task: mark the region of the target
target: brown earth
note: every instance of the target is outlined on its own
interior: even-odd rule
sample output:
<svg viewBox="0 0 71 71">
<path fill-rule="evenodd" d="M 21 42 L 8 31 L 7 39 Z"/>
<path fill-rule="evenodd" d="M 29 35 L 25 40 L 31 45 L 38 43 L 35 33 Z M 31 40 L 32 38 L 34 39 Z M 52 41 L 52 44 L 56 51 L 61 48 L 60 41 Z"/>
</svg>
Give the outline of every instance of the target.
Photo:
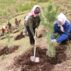
<svg viewBox="0 0 71 71">
<path fill-rule="evenodd" d="M 70 62 L 71 58 L 71 55 L 65 52 L 71 51 L 69 50 L 68 49 L 65 45 L 61 45 L 57 47 L 56 52 L 56 57 L 55 58 L 51 58 L 47 56 L 46 55 L 46 49 L 37 48 L 37 50 L 36 57 L 37 55 L 40 59 L 40 62 L 38 63 L 34 63 L 30 61 L 30 56 L 34 55 L 33 54 L 33 49 L 29 51 L 24 54 L 20 55 L 19 57 L 15 58 L 15 62 L 13 66 L 15 69 L 16 70 L 14 71 L 18 71 L 16 69 L 19 68 L 20 68 L 20 71 L 71 71 L 71 62 L 70 64 L 71 60 Z M 69 57 L 67 57 L 68 54 Z"/>
<path fill-rule="evenodd" d="M 10 46 L 12 47 L 5 46 L 1 46 L 0 49 L 0 57 L 2 55 L 6 55 L 12 53 L 20 47 L 18 46 Z"/>
<path fill-rule="evenodd" d="M 23 51 L 24 48 L 19 48 L 19 46 L 13 46 L 9 47 L 5 46 L 0 47 L 0 56 L 2 57 L 4 55 L 9 57 L 5 59 L 9 60 L 7 61 L 4 59 L 6 61 L 4 62 L 3 60 L 4 63 L 6 62 L 7 63 L 9 64 L 7 64 L 8 66 L 4 69 L 3 69 L 4 65 L 3 63 L 1 65 L 3 70 L 7 71 L 71 71 L 71 49 L 69 44 L 71 43 L 70 40 L 66 45 L 66 43 L 62 45 L 56 46 L 56 54 L 55 58 L 51 58 L 47 56 L 46 55 L 46 51 L 47 45 L 46 41 L 44 37 L 40 37 L 42 38 L 38 38 L 37 41 L 37 48 L 36 57 L 37 55 L 40 59 L 40 62 L 38 63 L 34 63 L 30 61 L 30 56 L 34 55 L 33 54 L 33 48 L 27 51 L 26 51 L 25 55 Z M 19 50 L 18 53 L 15 53 L 15 51 L 16 51 Z M 3 58 L 0 58 L 1 59 L 3 59 Z M 10 57 L 10 61 L 9 59 Z M 0 60 L 1 62 L 2 60 Z M 21 35 L 20 36 L 21 38 Z"/>
<path fill-rule="evenodd" d="M 46 55 L 47 48 L 46 50 L 48 43 L 47 45 L 46 41 L 44 37 L 41 37 L 36 40 L 37 42 L 36 47 L 37 45 L 37 49 L 36 56 L 38 56 L 40 58 L 40 62 L 38 63 L 34 63 L 30 61 L 30 56 L 34 55 L 33 54 L 33 48 L 27 51 L 26 52 L 24 55 L 23 49 L 25 48 L 19 48 L 19 46 L 13 46 L 9 47 L 5 46 L 0 47 L 0 56 L 6 55 L 4 56 L 9 56 L 8 58 L 7 58 L 9 61 L 9 62 L 7 61 L 8 65 L 7 63 L 7 68 L 5 65 L 5 69 L 3 69 L 4 65 L 2 65 L 2 69 L 6 71 L 71 71 L 71 49 L 69 44 L 71 43 L 70 40 L 67 44 L 65 43 L 62 45 L 56 46 L 56 56 L 53 58 L 51 58 L 47 56 Z M 22 37 L 22 33 L 21 33 L 17 36 Z M 18 53 L 16 55 L 15 52 L 16 51 L 19 50 Z M 19 51 L 22 52 L 20 55 Z M 18 49 L 22 49 L 20 50 Z M 10 60 L 9 59 L 10 56 L 10 59 Z M 12 60 L 11 58 L 12 56 Z M 4 58 L 5 61 L 7 60 L 5 60 Z M 3 62 L 5 63 L 4 61 Z"/>
</svg>

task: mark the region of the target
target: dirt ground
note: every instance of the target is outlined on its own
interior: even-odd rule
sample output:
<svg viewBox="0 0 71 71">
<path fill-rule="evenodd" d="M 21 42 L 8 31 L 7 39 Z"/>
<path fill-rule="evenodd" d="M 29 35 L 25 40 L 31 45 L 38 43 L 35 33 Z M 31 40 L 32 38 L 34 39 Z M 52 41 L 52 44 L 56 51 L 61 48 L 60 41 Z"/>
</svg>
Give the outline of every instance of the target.
<svg viewBox="0 0 71 71">
<path fill-rule="evenodd" d="M 47 49 L 46 49 L 48 44 L 47 44 L 45 39 L 43 36 L 39 38 L 35 41 L 37 41 L 37 46 L 36 44 L 37 48 L 36 55 L 37 56 L 40 58 L 40 62 L 38 63 L 34 63 L 30 61 L 30 56 L 34 55 L 33 54 L 33 47 L 31 50 L 30 47 L 25 47 L 19 46 L 13 45 L 15 46 L 8 46 L 10 47 L 6 46 L 0 46 L 0 71 L 71 71 L 71 46 L 70 48 L 71 44 L 70 46 L 71 41 L 69 41 L 61 45 L 57 46 L 56 47 L 56 56 L 53 58 L 49 58 L 51 57 L 46 56 L 46 53 Z M 21 33 L 17 36 L 16 37 L 16 38 L 20 37 L 20 38 L 16 40 L 20 40 L 25 37 L 21 34 L 23 33 Z M 23 50 L 26 49 L 25 51 Z"/>
<path fill-rule="evenodd" d="M 24 46 L 19 46 L 13 45 L 15 46 L 8 46 L 10 47 L 4 46 L 0 46 L 0 71 L 9 71 L 14 71 L 12 67 L 10 70 L 9 70 L 10 66 L 12 66 L 14 63 L 14 59 L 20 55 L 24 54 L 25 53 L 24 48 Z M 29 49 L 30 48 L 25 48 L 25 50 Z M 19 70 L 19 69 L 18 68 L 18 70 Z M 17 70 L 16 69 L 16 71 L 17 71 Z"/>
<path fill-rule="evenodd" d="M 34 63 L 30 61 L 30 56 L 34 55 L 33 54 L 33 48 L 29 50 L 24 54 L 23 49 L 22 47 L 22 49 L 20 47 L 18 46 L 13 46 L 12 48 L 8 47 L 4 47 L 1 49 L 0 50 L 0 56 L 6 55 L 5 56 L 9 55 L 8 59 L 9 61 L 10 54 L 12 58 L 10 58 L 10 64 L 9 65 L 7 64 L 8 65 L 5 69 L 5 71 L 71 71 L 71 49 L 69 45 L 67 44 L 70 43 L 71 43 L 70 41 L 66 44 L 61 45 L 57 46 L 56 47 L 56 54 L 55 58 L 51 58 L 47 56 L 46 55 L 47 48 L 46 50 L 45 48 L 43 49 L 44 46 L 42 47 L 40 46 L 41 44 L 44 45 L 47 44 L 45 43 L 46 44 L 42 43 L 45 42 L 42 40 L 44 40 L 43 36 L 42 38 L 39 38 L 37 42 L 41 43 L 40 44 L 39 46 L 37 47 L 36 57 L 37 55 L 40 59 L 40 62 L 38 63 Z M 14 52 L 21 49 L 22 50 L 21 52 L 22 53 L 16 53 Z M 4 60 L 3 62 L 5 63 Z M 8 61 L 7 63 L 9 63 Z M 39 42 L 40 41 L 42 42 Z"/>
<path fill-rule="evenodd" d="M 33 49 L 32 49 L 29 51 L 24 54 L 26 55 L 23 54 L 16 58 L 15 59 L 15 64 L 14 62 L 13 66 L 16 71 L 18 71 L 15 69 L 20 68 L 20 71 L 71 71 L 71 57 L 69 53 L 67 52 L 71 50 L 67 50 L 69 49 L 64 45 L 60 45 L 56 50 L 57 52 L 55 53 L 57 53 L 55 58 L 51 58 L 47 56 L 46 55 L 46 49 L 37 48 L 37 52 L 36 57 L 37 55 L 40 59 L 40 62 L 38 63 L 34 63 L 30 61 L 30 56 L 34 55 L 33 54 Z M 67 57 L 68 54 L 69 57 Z"/>
</svg>

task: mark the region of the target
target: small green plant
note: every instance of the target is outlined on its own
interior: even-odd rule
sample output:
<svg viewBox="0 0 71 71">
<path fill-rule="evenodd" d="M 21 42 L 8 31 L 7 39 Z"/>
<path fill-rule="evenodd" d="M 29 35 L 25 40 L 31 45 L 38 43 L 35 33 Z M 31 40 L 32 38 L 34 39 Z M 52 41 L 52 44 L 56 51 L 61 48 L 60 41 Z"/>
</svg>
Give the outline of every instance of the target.
<svg viewBox="0 0 71 71">
<path fill-rule="evenodd" d="M 48 50 L 46 54 L 50 57 L 55 57 L 56 53 L 54 45 L 51 43 L 51 37 L 53 30 L 53 22 L 55 21 L 57 14 L 57 9 L 55 5 L 51 2 L 50 2 L 46 5 L 48 6 L 43 9 L 44 11 L 42 14 L 42 18 L 43 18 L 42 22 L 45 27 L 47 28 L 48 32 L 46 33 L 46 37 L 48 45 L 47 50 L 48 48 Z"/>
<path fill-rule="evenodd" d="M 5 32 L 5 35 L 7 39 L 7 45 L 9 48 L 10 44 L 13 44 L 11 42 L 11 38 L 10 34 L 11 34 L 9 27 L 8 29 L 8 24 L 7 27 L 7 32 Z M 10 19 L 10 18 L 9 16 L 8 19 L 8 23 Z"/>
</svg>

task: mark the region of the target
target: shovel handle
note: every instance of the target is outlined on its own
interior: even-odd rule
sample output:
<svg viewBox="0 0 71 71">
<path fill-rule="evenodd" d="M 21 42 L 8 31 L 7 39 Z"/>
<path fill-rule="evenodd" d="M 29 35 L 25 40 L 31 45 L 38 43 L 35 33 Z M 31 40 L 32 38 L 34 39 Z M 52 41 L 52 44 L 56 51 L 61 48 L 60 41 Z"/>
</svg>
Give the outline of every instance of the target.
<svg viewBox="0 0 71 71">
<path fill-rule="evenodd" d="M 35 39 L 34 37 L 35 41 L 34 50 L 34 60 L 36 56 L 36 32 L 35 34 Z"/>
</svg>

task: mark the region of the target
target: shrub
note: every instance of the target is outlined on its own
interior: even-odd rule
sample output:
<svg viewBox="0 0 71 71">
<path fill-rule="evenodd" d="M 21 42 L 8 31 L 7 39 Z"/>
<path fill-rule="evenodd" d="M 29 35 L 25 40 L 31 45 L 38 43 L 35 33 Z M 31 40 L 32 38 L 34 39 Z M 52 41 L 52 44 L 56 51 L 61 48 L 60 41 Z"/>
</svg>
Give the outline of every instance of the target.
<svg viewBox="0 0 71 71">
<path fill-rule="evenodd" d="M 48 49 L 47 47 L 48 50 L 46 54 L 50 57 L 54 57 L 56 53 L 54 46 L 51 42 L 51 37 L 53 30 L 53 22 L 55 21 L 58 11 L 57 13 L 57 9 L 55 5 L 51 2 L 50 2 L 46 5 L 48 6 L 44 8 L 44 12 L 42 14 L 42 22 L 45 27 L 46 27 L 49 32 L 46 33 L 46 37 L 48 45 Z"/>
</svg>

